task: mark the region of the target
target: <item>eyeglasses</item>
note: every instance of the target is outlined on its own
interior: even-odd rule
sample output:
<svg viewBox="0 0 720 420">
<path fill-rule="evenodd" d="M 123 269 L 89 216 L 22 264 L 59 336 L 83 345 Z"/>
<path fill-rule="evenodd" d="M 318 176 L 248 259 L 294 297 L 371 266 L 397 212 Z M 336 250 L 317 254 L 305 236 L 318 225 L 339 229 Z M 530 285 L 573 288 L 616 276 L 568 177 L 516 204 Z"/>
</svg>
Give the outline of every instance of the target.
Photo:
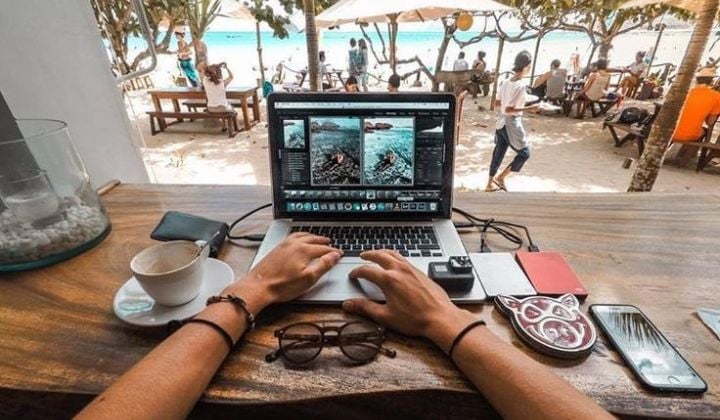
<svg viewBox="0 0 720 420">
<path fill-rule="evenodd" d="M 360 321 L 333 320 L 310 322 L 302 322 L 289 325 L 274 332 L 274 336 L 278 338 L 279 348 L 266 356 L 266 362 L 272 362 L 281 357 L 290 363 L 300 365 L 308 363 L 315 359 L 321 352 L 324 347 L 338 346 L 344 355 L 354 362 L 359 364 L 371 362 L 380 353 L 392 358 L 396 356 L 396 351 L 381 347 L 385 337 L 385 329 L 372 323 Z"/>
</svg>

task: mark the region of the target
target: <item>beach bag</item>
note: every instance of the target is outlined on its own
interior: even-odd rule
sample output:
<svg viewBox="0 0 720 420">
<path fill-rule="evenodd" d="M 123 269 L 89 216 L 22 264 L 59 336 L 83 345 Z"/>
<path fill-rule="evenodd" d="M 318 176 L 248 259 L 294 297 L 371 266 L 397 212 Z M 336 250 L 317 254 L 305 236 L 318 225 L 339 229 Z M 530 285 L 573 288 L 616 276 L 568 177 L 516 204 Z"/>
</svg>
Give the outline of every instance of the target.
<svg viewBox="0 0 720 420">
<path fill-rule="evenodd" d="M 625 124 L 631 124 L 640 122 L 644 120 L 648 117 L 648 111 L 637 107 L 629 107 L 620 111 L 620 114 L 617 122 Z"/>
<path fill-rule="evenodd" d="M 507 133 L 510 146 L 516 151 L 521 150 L 529 146 L 526 134 L 522 122 L 522 118 L 518 115 L 504 115 L 505 123 L 505 128 Z"/>
</svg>

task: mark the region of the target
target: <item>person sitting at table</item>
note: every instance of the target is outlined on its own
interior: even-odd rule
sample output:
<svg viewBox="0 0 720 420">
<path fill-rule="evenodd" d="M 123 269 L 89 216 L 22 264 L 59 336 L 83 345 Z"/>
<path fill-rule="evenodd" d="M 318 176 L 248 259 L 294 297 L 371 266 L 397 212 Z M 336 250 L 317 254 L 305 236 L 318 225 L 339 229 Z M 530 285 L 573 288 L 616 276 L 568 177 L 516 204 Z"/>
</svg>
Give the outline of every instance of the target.
<svg viewBox="0 0 720 420">
<path fill-rule="evenodd" d="M 576 99 L 578 106 L 577 118 L 583 118 L 587 107 L 592 105 L 592 103 L 597 101 L 604 97 L 609 86 L 610 82 L 610 74 L 607 70 L 607 60 L 603 59 L 599 59 L 595 64 L 595 71 L 590 74 L 581 91 Z"/>
<path fill-rule="evenodd" d="M 357 79 L 355 76 L 349 76 L 346 80 L 345 84 L 345 88 L 346 92 L 352 93 L 356 93 L 360 91 L 359 90 Z"/>
<path fill-rule="evenodd" d="M 389 77 L 388 81 L 388 85 L 387 88 L 389 93 L 395 93 L 399 92 L 399 89 L 401 82 L 400 76 L 397 74 L 393 74 Z"/>
<path fill-rule="evenodd" d="M 396 251 L 379 250 L 362 252 L 361 258 L 371 264 L 357 267 L 349 275 L 350 279 L 364 279 L 377 285 L 387 298 L 384 304 L 364 299 L 353 299 L 343 302 L 342 307 L 346 312 L 369 318 L 402 334 L 427 338 L 447 354 L 455 343 L 449 357 L 503 417 L 519 419 L 532 418 L 574 418 L 611 419 L 610 415 L 580 391 L 514 346 L 497 337 L 488 327 L 478 323 L 477 315 L 454 305 L 442 289 Z M 241 340 L 249 327 L 248 314 L 256 315 L 270 305 L 295 299 L 317 283 L 320 278 L 340 261 L 343 252 L 330 246 L 330 239 L 306 233 L 294 233 L 289 236 L 241 279 L 229 285 L 221 294 L 235 296 L 244 302 L 247 313 L 234 304 L 225 302 L 209 305 L 194 318 L 213 324 L 187 323 L 166 339 L 94 400 L 77 415 L 77 419 L 104 418 L 184 418 L 188 416 L 231 350 L 222 331 L 235 343 Z"/>
<path fill-rule="evenodd" d="M 487 67 L 487 65 L 484 59 L 486 55 L 487 54 L 483 51 L 478 51 L 477 58 L 472 64 L 472 70 L 475 70 L 480 73 L 484 73 Z"/>
<path fill-rule="evenodd" d="M 688 142 L 699 141 L 704 135 L 708 127 L 712 127 L 716 122 L 720 113 L 720 93 L 711 87 L 715 76 L 715 69 L 712 67 L 704 67 L 696 75 L 696 85 L 689 91 L 682 109 L 672 138 L 674 142 Z"/>
<path fill-rule="evenodd" d="M 535 81 L 531 90 L 531 93 L 541 98 L 554 99 L 562 99 L 565 95 L 565 83 L 567 79 L 567 69 L 560 68 L 561 62 L 559 59 L 554 59 L 551 63 L 550 70 L 538 77 Z"/>
<path fill-rule="evenodd" d="M 226 88 L 233 79 L 233 74 L 224 62 L 219 64 L 205 66 L 203 74 L 203 87 L 205 91 L 207 99 L 207 108 L 208 112 L 215 112 L 219 113 L 230 112 L 234 112 L 233 108 L 229 103 L 226 96 Z M 227 69 L 228 77 L 224 79 L 222 77 L 222 69 Z"/>
<path fill-rule="evenodd" d="M 635 61 L 624 69 L 626 71 L 630 73 L 622 81 L 620 87 L 622 96 L 625 96 L 639 85 L 640 79 L 647 68 L 647 65 L 644 61 L 645 55 L 645 51 L 636 52 Z"/>
<path fill-rule="evenodd" d="M 465 71 L 469 69 L 469 65 L 467 61 L 465 59 L 465 54 L 462 50 L 458 55 L 458 59 L 454 61 L 453 67 L 453 71 Z"/>
</svg>

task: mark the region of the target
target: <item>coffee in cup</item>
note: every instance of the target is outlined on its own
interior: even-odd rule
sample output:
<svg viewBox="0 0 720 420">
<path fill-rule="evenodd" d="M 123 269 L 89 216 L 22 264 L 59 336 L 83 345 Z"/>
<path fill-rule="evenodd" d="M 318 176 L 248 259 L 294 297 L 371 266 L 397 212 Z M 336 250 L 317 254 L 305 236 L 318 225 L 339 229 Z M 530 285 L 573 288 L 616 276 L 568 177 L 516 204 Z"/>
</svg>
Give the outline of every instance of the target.
<svg viewBox="0 0 720 420">
<path fill-rule="evenodd" d="M 176 306 L 184 304 L 192 300 L 198 296 L 202 283 L 205 265 L 211 247 L 206 247 L 200 252 L 204 241 L 191 242 L 187 241 L 169 241 L 146 249 L 137 254 L 131 261 L 130 266 L 135 277 L 143 290 L 159 304 L 166 306 Z"/>
</svg>

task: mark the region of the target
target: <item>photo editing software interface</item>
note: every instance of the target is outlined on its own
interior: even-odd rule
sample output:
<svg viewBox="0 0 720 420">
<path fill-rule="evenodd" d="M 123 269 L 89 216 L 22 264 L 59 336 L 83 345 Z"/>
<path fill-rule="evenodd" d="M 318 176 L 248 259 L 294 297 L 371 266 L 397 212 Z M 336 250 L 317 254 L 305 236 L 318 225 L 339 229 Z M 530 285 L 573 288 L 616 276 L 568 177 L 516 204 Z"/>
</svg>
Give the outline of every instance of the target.
<svg viewBox="0 0 720 420">
<path fill-rule="evenodd" d="M 452 136 L 452 120 L 448 102 L 275 102 L 276 115 L 281 120 L 272 122 L 283 129 L 275 132 L 275 159 L 279 159 L 280 175 L 278 205 L 287 213 L 430 213 L 441 214 L 450 201 L 443 199 L 443 194 L 449 194 L 445 178 L 450 171 L 443 171 L 447 159 L 446 138 Z"/>
</svg>

